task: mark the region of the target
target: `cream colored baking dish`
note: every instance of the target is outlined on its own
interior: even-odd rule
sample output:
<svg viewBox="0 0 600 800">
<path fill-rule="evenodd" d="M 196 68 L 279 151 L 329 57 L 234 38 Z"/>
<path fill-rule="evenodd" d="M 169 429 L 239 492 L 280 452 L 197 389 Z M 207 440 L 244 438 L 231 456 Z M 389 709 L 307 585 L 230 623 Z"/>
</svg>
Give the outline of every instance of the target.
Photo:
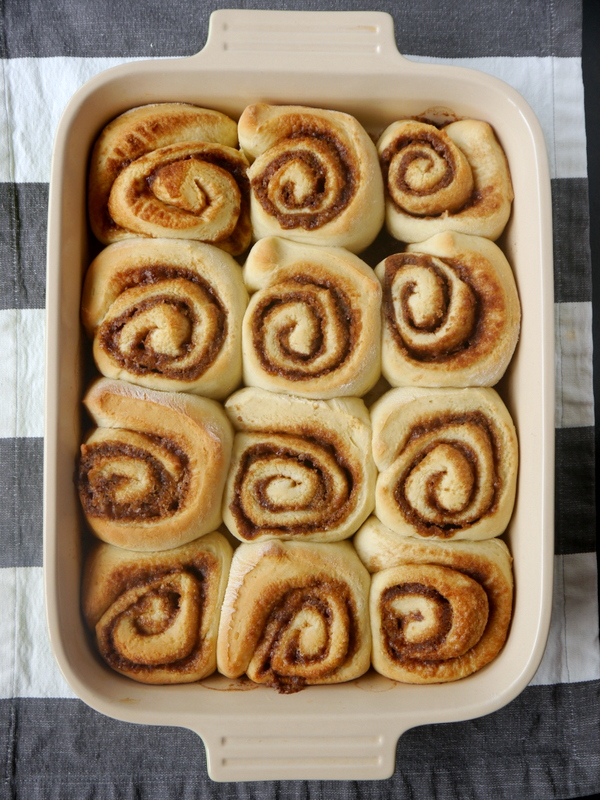
<svg viewBox="0 0 600 800">
<path fill-rule="evenodd" d="M 45 483 L 45 565 L 47 612 L 53 650 L 64 675 L 77 696 L 104 714 L 130 722 L 183 726 L 199 733 L 206 746 L 210 777 L 220 781 L 283 779 L 383 779 L 394 773 L 397 738 L 416 725 L 468 719 L 489 713 L 511 701 L 529 683 L 543 654 L 550 619 L 553 557 L 553 290 L 550 183 L 543 135 L 535 116 L 519 94 L 497 79 L 466 69 L 411 63 L 396 51 L 391 17 L 383 13 L 221 11 L 212 14 L 207 46 L 192 58 L 131 63 L 102 73 L 77 92 L 66 109 L 56 135 L 51 177 L 48 246 Z M 244 689 L 246 685 L 215 676 L 200 684 L 160 687 L 140 685 L 109 670 L 93 651 L 80 614 L 81 536 L 82 523 L 73 481 L 74 465 L 81 439 L 80 404 L 84 375 L 79 307 L 82 277 L 89 261 L 85 195 L 87 163 L 91 146 L 102 127 L 119 113 L 141 104 L 179 100 L 221 110 L 235 118 L 251 102 L 295 103 L 349 111 L 375 134 L 394 119 L 417 114 L 437 104 L 452 108 L 458 115 L 485 119 L 492 124 L 509 158 L 516 198 L 511 219 L 500 243 L 514 268 L 523 308 L 522 334 L 512 365 L 500 388 L 515 421 L 520 436 L 521 462 L 516 507 L 506 538 L 514 557 L 516 592 L 514 616 L 507 644 L 498 657 L 481 671 L 457 683 L 426 686 L 402 685 L 372 673 L 346 685 L 312 687 L 291 696 L 267 688 Z"/>
</svg>

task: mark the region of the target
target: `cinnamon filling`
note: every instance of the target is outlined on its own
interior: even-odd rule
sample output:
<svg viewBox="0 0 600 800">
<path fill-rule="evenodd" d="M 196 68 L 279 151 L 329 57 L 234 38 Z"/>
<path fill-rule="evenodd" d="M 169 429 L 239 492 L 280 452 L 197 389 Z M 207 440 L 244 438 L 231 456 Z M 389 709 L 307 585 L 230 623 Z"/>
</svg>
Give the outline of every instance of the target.
<svg viewBox="0 0 600 800">
<path fill-rule="evenodd" d="M 265 684 L 286 695 L 302 690 L 307 684 L 306 677 L 291 674 L 281 675 L 274 670 L 271 661 L 272 654 L 280 649 L 283 636 L 299 613 L 305 609 L 313 609 L 322 620 L 325 630 L 325 640 L 316 652 L 306 653 L 302 651 L 297 637 L 285 650 L 285 660 L 292 670 L 295 665 L 299 666 L 322 663 L 330 656 L 331 632 L 333 622 L 332 609 L 314 590 L 331 594 L 341 594 L 347 613 L 349 625 L 348 632 L 348 643 L 345 653 L 337 655 L 334 665 L 321 678 L 333 674 L 352 657 L 358 648 L 357 614 L 354 601 L 345 583 L 319 580 L 306 587 L 292 589 L 285 593 L 270 614 L 265 625 L 265 630 L 271 633 L 264 633 L 257 646 L 257 650 L 268 646 L 263 660 L 258 669 L 258 673 Z"/>
<path fill-rule="evenodd" d="M 108 442 L 81 446 L 81 454 L 78 473 L 78 486 L 81 502 L 86 515 L 126 521 L 145 520 L 168 517 L 176 513 L 185 499 L 189 485 L 188 458 L 182 450 L 172 443 L 158 437 L 150 437 L 160 442 L 163 447 L 176 455 L 182 466 L 183 477 L 176 482 L 157 458 L 141 448 L 121 442 Z M 119 474 L 117 467 L 114 472 L 110 470 L 111 460 L 119 457 L 145 463 L 150 479 L 151 490 L 126 502 L 120 502 L 115 494 L 127 482 L 128 478 Z M 110 468 L 104 472 L 98 469 L 104 461 Z"/>
<path fill-rule="evenodd" d="M 147 332 L 140 333 L 129 353 L 124 353 L 120 346 L 120 337 L 124 326 L 138 315 L 151 308 L 165 304 L 174 307 L 183 318 L 188 320 L 190 332 L 197 322 L 191 307 L 182 299 L 155 297 L 138 303 L 116 318 L 102 325 L 98 333 L 99 340 L 103 349 L 110 354 L 111 358 L 130 373 L 140 375 L 157 373 L 169 378 L 187 381 L 195 381 L 212 365 L 222 348 L 228 334 L 228 315 L 219 297 L 210 284 L 194 272 L 189 270 L 158 265 L 153 265 L 140 270 L 132 270 L 122 275 L 124 279 L 123 290 L 137 286 L 154 285 L 166 280 L 180 278 L 198 284 L 209 297 L 217 313 L 216 333 L 204 347 L 199 348 L 199 359 L 186 367 L 178 366 L 177 361 L 187 356 L 193 348 L 191 335 L 182 343 L 176 356 L 156 352 L 149 345 Z"/>
<path fill-rule="evenodd" d="M 357 189 L 358 181 L 358 171 L 353 162 L 351 153 L 341 140 L 317 126 L 304 124 L 288 136 L 287 140 L 310 137 L 325 143 L 331 149 L 332 159 L 340 173 L 340 190 L 332 202 L 326 202 L 326 189 L 327 175 L 319 159 L 308 150 L 296 150 L 276 156 L 262 173 L 252 180 L 252 187 L 256 196 L 266 213 L 276 218 L 283 229 L 303 228 L 310 231 L 321 227 L 339 215 L 350 203 Z M 285 214 L 280 212 L 269 197 L 269 183 L 275 174 L 291 161 L 302 161 L 313 174 L 313 192 L 303 197 L 301 202 L 297 202 L 292 183 L 285 184 L 278 195 L 281 204 L 295 213 Z M 306 209 L 306 213 L 297 213 L 299 209 Z"/>
<path fill-rule="evenodd" d="M 246 540 L 252 540 L 265 529 L 255 524 L 245 511 L 243 499 L 243 489 L 249 467 L 256 461 L 265 462 L 278 460 L 283 458 L 299 464 L 317 478 L 319 489 L 313 495 L 309 504 L 301 506 L 286 502 L 285 507 L 274 503 L 268 496 L 268 489 L 271 482 L 278 479 L 279 475 L 270 475 L 255 483 L 253 498 L 260 507 L 274 514 L 283 511 L 313 511 L 313 519 L 309 522 L 298 522 L 294 524 L 276 524 L 277 531 L 300 536 L 317 530 L 326 531 L 334 527 L 350 513 L 354 506 L 356 494 L 355 487 L 358 476 L 352 466 L 341 457 L 334 446 L 322 440 L 316 440 L 311 437 L 304 437 L 330 453 L 338 464 L 345 477 L 345 500 L 339 503 L 333 493 L 333 482 L 330 476 L 313 458 L 312 454 L 273 445 L 266 442 L 249 447 L 244 453 L 239 466 L 235 481 L 234 496 L 230 506 L 231 513 L 235 516 L 239 531 Z"/>
<path fill-rule="evenodd" d="M 403 253 L 387 257 L 385 264 L 385 275 L 383 293 L 383 308 L 388 327 L 398 348 L 413 360 L 425 363 L 442 363 L 454 360 L 458 354 L 480 347 L 485 336 L 484 316 L 482 299 L 466 269 L 455 260 L 443 259 L 444 263 L 457 274 L 460 279 L 470 289 L 473 299 L 473 322 L 463 339 L 449 349 L 439 349 L 435 344 L 419 347 L 405 339 L 398 324 L 392 288 L 395 277 L 402 268 L 408 266 L 417 266 L 430 271 L 438 278 L 443 298 L 442 303 L 431 312 L 433 320 L 430 324 L 417 325 L 414 321 L 409 304 L 410 297 L 416 290 L 416 283 L 410 283 L 403 287 L 401 306 L 403 316 L 413 328 L 421 332 L 436 333 L 446 324 L 452 303 L 451 289 L 446 277 L 435 265 L 427 254 L 417 254 Z"/>
<path fill-rule="evenodd" d="M 434 508 L 448 521 L 444 523 L 433 523 L 426 520 L 409 503 L 406 496 L 405 485 L 414 469 L 439 445 L 437 441 L 420 450 L 418 455 L 401 475 L 394 490 L 394 498 L 404 517 L 424 536 L 434 536 L 442 538 L 452 538 L 458 530 L 464 530 L 485 517 L 495 513 L 501 486 L 499 467 L 499 444 L 493 427 L 483 413 L 476 411 L 459 415 L 447 415 L 438 417 L 414 428 L 405 446 L 427 433 L 442 429 L 448 426 L 468 423 L 477 425 L 484 431 L 492 449 L 494 481 L 491 487 L 491 500 L 483 512 L 465 522 L 452 522 L 453 512 L 442 506 L 439 502 L 437 488 L 442 477 L 441 473 L 431 478 L 428 483 L 425 498 L 430 507 Z M 471 500 L 478 492 L 479 482 L 478 455 L 467 444 L 444 437 L 443 442 L 456 449 L 470 466 L 472 481 L 472 487 L 464 505 L 468 507 Z M 456 514 L 464 512 L 462 507 Z"/>
<path fill-rule="evenodd" d="M 440 594 L 435 588 L 418 583 L 405 583 L 390 587 L 381 595 L 379 606 L 384 645 L 389 656 L 400 663 L 405 663 L 438 647 L 445 642 L 446 638 L 452 627 L 453 615 L 452 607 L 449 601 Z M 406 638 L 404 632 L 407 625 L 414 621 L 419 623 L 422 619 L 420 612 L 414 611 L 399 617 L 392 607 L 392 602 L 399 597 L 416 595 L 424 597 L 431 601 L 435 610 L 436 623 L 435 625 L 436 633 L 424 641 L 409 642 Z M 425 666 L 429 663 L 426 659 L 419 658 L 421 665 Z"/>
<path fill-rule="evenodd" d="M 270 374 L 282 376 L 290 380 L 306 380 L 321 377 L 334 371 L 343 365 L 354 349 L 360 330 L 360 318 L 358 313 L 353 310 L 347 297 L 332 281 L 322 280 L 317 283 L 305 275 L 298 275 L 292 280 L 300 286 L 296 293 L 285 289 L 278 295 L 276 285 L 264 300 L 256 306 L 252 320 L 253 346 L 263 369 Z M 277 331 L 277 342 L 279 348 L 286 358 L 298 364 L 298 369 L 291 369 L 274 362 L 267 354 L 264 341 L 267 334 L 268 318 L 273 311 L 295 303 L 307 306 L 316 322 L 317 333 L 306 345 L 306 352 L 300 352 L 291 345 L 290 338 L 297 325 L 291 324 Z M 317 370 L 303 369 L 303 365 L 310 367 L 311 363 L 326 354 L 326 343 L 325 330 L 328 321 L 318 297 L 302 291 L 302 285 L 313 286 L 328 290 L 332 299 L 337 322 L 342 332 L 343 340 L 340 344 L 338 337 L 333 340 L 338 353 L 334 361 Z"/>
</svg>

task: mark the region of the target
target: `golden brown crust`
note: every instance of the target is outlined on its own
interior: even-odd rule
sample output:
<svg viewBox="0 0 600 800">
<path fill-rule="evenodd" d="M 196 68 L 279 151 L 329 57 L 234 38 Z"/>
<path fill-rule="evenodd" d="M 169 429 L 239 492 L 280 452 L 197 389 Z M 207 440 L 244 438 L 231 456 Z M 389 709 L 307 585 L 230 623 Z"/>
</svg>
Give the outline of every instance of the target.
<svg viewBox="0 0 600 800">
<path fill-rule="evenodd" d="M 105 244 L 134 236 L 187 238 L 210 242 L 234 255 L 243 252 L 250 242 L 251 232 L 249 218 L 249 187 L 246 175 L 247 161 L 235 148 L 237 136 L 235 122 L 221 113 L 184 104 L 175 103 L 146 106 L 126 112 L 108 125 L 100 135 L 92 154 L 88 192 L 89 215 L 94 233 Z"/>
<path fill-rule="evenodd" d="M 139 682 L 154 684 L 184 683 L 199 680 L 211 674 L 216 669 L 216 643 L 220 610 L 229 572 L 232 549 L 222 534 L 215 532 L 191 543 L 165 552 L 134 553 L 102 543 L 95 546 L 86 563 L 82 593 L 82 606 L 87 625 L 96 633 L 96 642 L 101 655 L 111 668 Z"/>
<path fill-rule="evenodd" d="M 217 399 L 226 397 L 241 382 L 241 326 L 247 298 L 240 268 L 231 256 L 216 248 L 198 242 L 160 239 L 152 240 L 133 239 L 113 244 L 103 250 L 90 266 L 86 275 L 82 300 L 82 319 L 88 334 L 94 338 L 94 358 L 100 373 L 111 378 L 121 378 L 136 384 L 165 391 L 186 391 Z"/>
<path fill-rule="evenodd" d="M 100 379 L 91 386 L 83 402 L 97 427 L 82 445 L 78 473 L 79 494 L 87 521 L 95 535 L 106 542 L 133 550 L 150 551 L 173 548 L 215 529 L 221 523 L 220 504 L 232 446 L 231 427 L 221 407 L 213 401 L 195 396 L 151 391 L 118 381 Z"/>
<path fill-rule="evenodd" d="M 371 410 L 373 429 L 373 454 L 379 470 L 376 493 L 376 515 L 391 529 L 404 535 L 449 539 L 484 539 L 503 533 L 510 519 L 514 502 L 518 461 L 518 447 L 514 426 L 506 408 L 495 390 L 486 388 L 450 389 L 423 389 L 414 387 L 395 389 L 383 396 Z"/>
<path fill-rule="evenodd" d="M 373 574 L 370 601 L 371 625 L 373 637 L 373 665 L 378 672 L 392 679 L 410 683 L 436 683 L 456 680 L 475 672 L 496 657 L 505 642 L 512 613 L 513 582 L 510 555 L 505 544 L 495 539 L 482 542 L 425 542 L 395 534 L 372 516 L 353 539 L 359 556 Z"/>
<path fill-rule="evenodd" d="M 222 611 L 218 642 L 218 668 L 227 677 L 238 677 L 245 672 L 253 681 L 270 685 L 285 693 L 297 691 L 306 685 L 337 683 L 359 677 L 369 668 L 370 642 L 367 603 L 369 576 L 349 543 L 315 544 L 273 541 L 253 544 L 242 544 L 235 553 Z"/>
<path fill-rule="evenodd" d="M 383 201 L 381 177 L 375 147 L 366 132 L 352 116 L 338 112 L 297 106 L 274 106 L 256 104 L 247 107 L 239 121 L 240 144 L 250 159 L 255 159 L 248 173 L 252 185 L 251 212 L 255 240 L 270 235 L 282 235 L 295 241 L 344 247 L 358 253 L 372 242 L 383 223 Z"/>
<path fill-rule="evenodd" d="M 478 120 L 463 120 L 449 124 L 441 130 L 430 124 L 414 120 L 402 120 L 393 123 L 384 131 L 377 145 L 386 187 L 386 224 L 391 234 L 401 241 L 420 242 L 438 233 L 448 230 L 481 236 L 494 240 L 499 237 L 509 218 L 513 193 L 506 157 L 489 124 Z"/>
<path fill-rule="evenodd" d="M 250 301 L 243 325 L 244 381 L 246 385 L 313 398 L 327 399 L 338 396 L 360 396 L 369 391 L 377 379 L 380 369 L 380 288 L 370 267 L 346 250 L 303 245 L 270 236 L 258 242 L 251 251 L 244 269 L 244 277 L 249 290 L 256 290 Z"/>
<path fill-rule="evenodd" d="M 223 518 L 231 532 L 244 542 L 275 538 L 308 541 L 337 541 L 352 535 L 373 509 L 376 472 L 370 453 L 370 427 L 365 405 L 356 398 L 315 401 L 248 388 L 235 393 L 226 403 L 226 410 L 237 432 L 223 502 Z"/>
<path fill-rule="evenodd" d="M 512 270 L 499 248 L 487 239 L 445 231 L 418 245 L 407 246 L 406 252 L 388 257 L 375 270 L 383 286 L 383 321 L 382 372 L 392 385 L 449 386 L 492 386 L 503 376 L 516 346 L 520 324 L 520 305 Z"/>
</svg>

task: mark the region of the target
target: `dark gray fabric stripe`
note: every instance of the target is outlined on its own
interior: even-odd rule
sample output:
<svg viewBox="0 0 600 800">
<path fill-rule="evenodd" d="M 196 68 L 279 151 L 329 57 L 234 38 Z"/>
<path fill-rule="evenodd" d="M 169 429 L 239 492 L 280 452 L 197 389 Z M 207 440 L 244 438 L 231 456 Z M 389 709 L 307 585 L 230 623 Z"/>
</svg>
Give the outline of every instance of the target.
<svg viewBox="0 0 600 800">
<path fill-rule="evenodd" d="M 596 551 L 596 525 L 594 489 L 595 485 L 595 444 L 593 427 L 556 429 L 555 529 L 556 533 L 555 553 L 562 554 Z"/>
<path fill-rule="evenodd" d="M 47 208 L 48 204 L 48 183 L 0 183 L 0 308 L 43 308 L 45 301 Z"/>
<path fill-rule="evenodd" d="M 32 800 L 189 800 L 204 799 L 239 800 L 410 800 L 429 797 L 438 800 L 504 800 L 579 797 L 600 789 L 600 681 L 529 688 L 504 709 L 474 721 L 416 728 L 400 738 L 397 751 L 397 772 L 387 781 L 359 782 L 273 782 L 214 784 L 208 779 L 203 745 L 196 735 L 183 729 L 139 726 L 118 722 L 92 711 L 80 701 L 27 699 L 0 701 L 1 732 L 6 738 L 1 752 L 8 753 L 5 769 L 7 796 Z M 14 751 L 7 747 L 13 730 Z"/>
<path fill-rule="evenodd" d="M 0 439 L 0 515 L 0 567 L 23 566 L 42 566 L 42 494 L 43 472 L 43 438 L 15 438 L 13 439 Z"/>
<path fill-rule="evenodd" d="M 367 5 L 361 0 L 230 0 L 226 8 L 316 10 L 377 10 L 390 12 L 394 18 L 397 42 L 400 53 L 446 57 L 509 56 L 579 56 L 581 52 L 581 3 L 571 0 L 502 0 L 485 0 L 465 6 L 452 0 L 422 0 L 418 3 L 387 3 L 382 0 L 372 0 Z M 215 5 L 204 3 L 176 3 L 177 9 L 169 11 L 160 0 L 137 0 L 133 17 L 130 7 L 119 0 L 52 0 L 52 25 L 47 22 L 47 0 L 5 0 L 4 7 L 5 34 L 2 57 L 90 56 L 188 56 L 200 50 L 206 40 L 208 18 Z"/>
<path fill-rule="evenodd" d="M 0 439 L 0 462 L 3 466 L 0 476 L 0 567 L 17 566 L 40 566 L 42 562 L 42 496 L 43 440 L 38 438 L 17 438 L 13 439 Z M 594 492 L 594 428 L 562 428 L 556 431 L 556 494 L 555 498 L 556 554 L 563 554 L 596 551 L 596 539 Z"/>
<path fill-rule="evenodd" d="M 592 301 L 590 233 L 589 228 L 588 183 L 587 178 L 552 179 L 554 267 L 555 302 L 571 302 Z"/>
</svg>

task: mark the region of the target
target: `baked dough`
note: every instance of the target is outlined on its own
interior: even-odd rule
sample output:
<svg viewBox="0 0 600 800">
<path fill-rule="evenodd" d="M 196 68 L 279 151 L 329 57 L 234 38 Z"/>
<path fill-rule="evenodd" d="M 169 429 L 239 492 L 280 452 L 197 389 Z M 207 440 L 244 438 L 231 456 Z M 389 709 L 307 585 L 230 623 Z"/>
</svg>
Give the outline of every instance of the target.
<svg viewBox="0 0 600 800">
<path fill-rule="evenodd" d="M 139 554 L 98 542 L 87 559 L 82 590 L 82 607 L 87 624 L 95 633 L 97 646 L 104 660 L 116 671 L 142 683 L 155 684 L 187 683 L 205 678 L 216 670 L 216 646 L 219 616 L 231 564 L 232 548 L 222 534 L 214 532 L 186 545 L 168 551 Z"/>
<path fill-rule="evenodd" d="M 237 432 L 223 502 L 223 518 L 230 531 L 242 541 L 257 541 L 263 539 L 296 539 L 300 541 L 338 541 L 353 534 L 373 510 L 376 469 L 370 453 L 371 431 L 368 413 L 362 401 L 356 398 L 342 398 L 326 401 L 313 400 L 273 393 L 255 388 L 245 388 L 232 395 L 224 407 Z"/>
<path fill-rule="evenodd" d="M 105 376 L 164 391 L 185 391 L 216 399 L 223 399 L 239 385 L 242 374 L 241 326 L 248 299 L 240 268 L 231 256 L 219 249 L 199 242 L 167 239 L 132 239 L 108 245 L 89 266 L 84 285 L 82 303 L 82 320 L 89 336 L 93 338 L 94 359 L 99 370 Z"/>
<path fill-rule="evenodd" d="M 349 543 L 321 544 L 271 541 L 240 545 L 235 552 L 222 610 L 217 647 L 218 669 L 228 677 L 235 678 L 246 673 L 251 680 L 272 686 L 284 693 L 290 693 L 312 684 L 333 684 L 357 678 L 370 667 L 370 636 L 368 616 L 369 575 Z"/>
<path fill-rule="evenodd" d="M 518 340 L 520 325 L 520 303 L 512 271 L 502 251 L 492 242 L 481 237 L 445 232 L 418 244 L 409 245 L 405 252 L 390 256 L 378 265 L 376 273 L 383 286 L 382 325 L 382 372 L 392 386 L 493 386 L 502 377 L 511 359 Z"/>
<path fill-rule="evenodd" d="M 97 537 L 111 544 L 132 550 L 151 551 L 174 548 L 214 530 L 221 524 L 221 500 L 232 447 L 232 429 L 222 407 L 212 400 L 191 395 L 154 391 L 103 378 L 92 384 L 83 401 L 90 416 L 97 426 L 82 444 L 78 472 L 79 495 L 88 524 Z"/>
<path fill-rule="evenodd" d="M 460 120 L 440 129 L 428 123 L 408 119 L 394 122 L 384 131 L 377 144 L 386 188 L 386 225 L 391 235 L 403 242 L 421 242 L 438 233 L 450 230 L 496 240 L 502 232 L 509 218 L 514 195 L 506 157 L 489 123 L 478 120 Z"/>
<path fill-rule="evenodd" d="M 186 238 L 209 242 L 235 255 L 244 251 L 250 243 L 249 188 L 246 172 L 248 163 L 236 148 L 237 130 L 235 122 L 220 112 L 181 103 L 162 103 L 135 108 L 117 117 L 101 133 L 92 152 L 88 190 L 89 217 L 93 232 L 100 241 L 105 244 L 136 236 Z"/>
<path fill-rule="evenodd" d="M 388 527 L 403 535 L 442 539 L 485 539 L 502 534 L 508 525 L 514 504 L 518 463 L 518 443 L 513 421 L 499 395 L 492 388 L 432 389 L 412 387 L 394 389 L 384 395 L 371 409 L 373 432 L 373 455 L 380 474 L 377 481 L 375 515 Z"/>
<path fill-rule="evenodd" d="M 274 106 L 261 103 L 246 107 L 238 123 L 240 145 L 252 163 L 248 173 L 252 185 L 251 212 L 254 239 L 272 235 L 280 235 L 299 242 L 345 248 L 357 254 L 375 239 L 384 222 L 383 186 L 375 146 L 366 132 L 354 117 L 344 113 L 300 106 Z"/>
<path fill-rule="evenodd" d="M 375 669 L 389 678 L 408 683 L 437 683 L 457 680 L 475 672 L 495 658 L 506 640 L 512 612 L 513 582 L 510 553 L 504 542 L 495 539 L 479 542 L 452 542 L 424 541 L 397 535 L 372 516 L 353 539 L 358 555 L 373 575 L 370 596 L 370 612 L 373 641 L 372 660 Z"/>
<path fill-rule="evenodd" d="M 380 312 L 381 290 L 371 268 L 354 255 L 343 249 L 301 244 L 269 236 L 255 244 L 245 264 L 244 277 L 248 289 L 253 293 L 243 323 L 244 380 L 246 385 L 312 398 L 328 399 L 341 396 L 361 396 L 372 388 L 380 375 Z"/>
</svg>

